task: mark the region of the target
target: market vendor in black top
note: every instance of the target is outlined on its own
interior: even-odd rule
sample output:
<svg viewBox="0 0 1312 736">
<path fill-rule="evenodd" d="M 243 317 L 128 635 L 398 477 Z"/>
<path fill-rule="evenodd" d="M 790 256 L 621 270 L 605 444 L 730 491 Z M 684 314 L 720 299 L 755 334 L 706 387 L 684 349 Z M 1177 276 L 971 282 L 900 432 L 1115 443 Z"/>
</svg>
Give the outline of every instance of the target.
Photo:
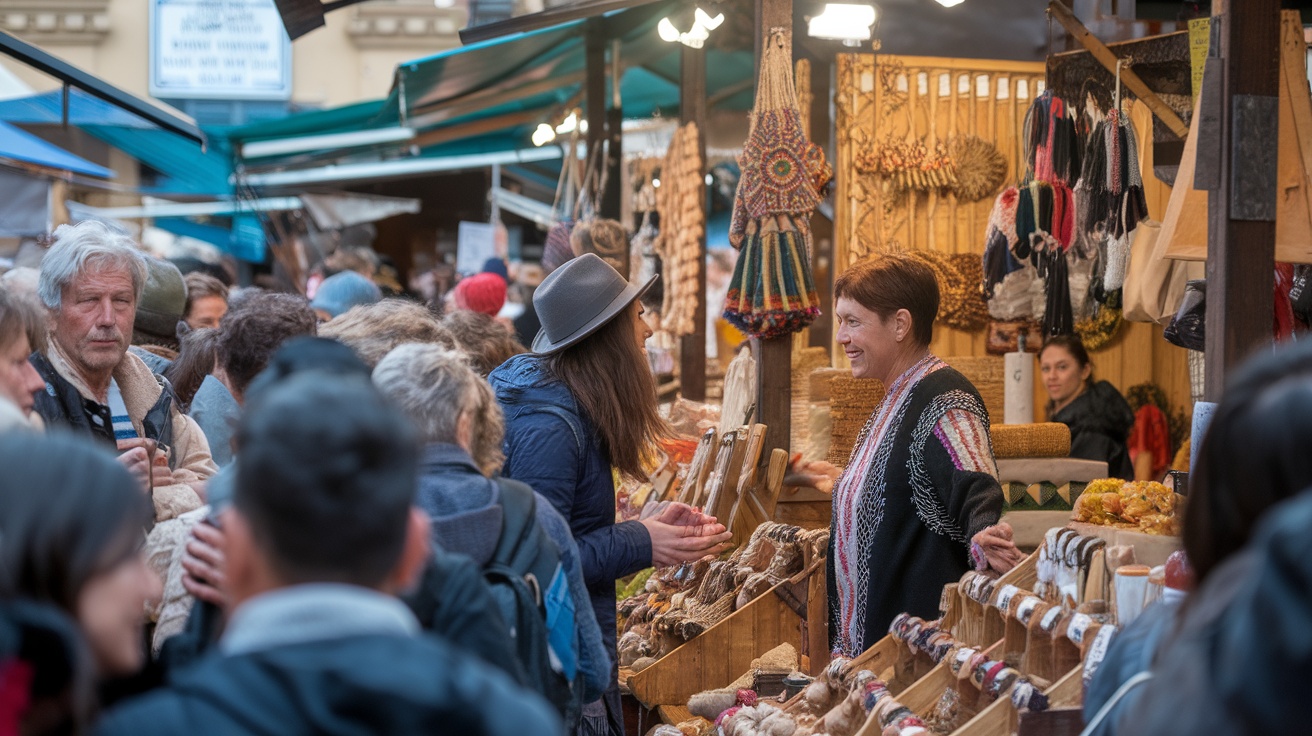
<svg viewBox="0 0 1312 736">
<path fill-rule="evenodd" d="M 854 377 L 880 379 L 887 392 L 864 427 L 844 472 L 820 462 L 798 468 L 825 488 L 824 474 L 832 478 L 833 506 L 828 574 L 831 644 L 837 654 L 854 657 L 884 636 L 893 618 L 904 611 L 927 619 L 938 617 L 942 588 L 973 568 L 1006 572 L 1023 557 L 1012 541 L 1011 527 L 999 522 L 1004 500 L 992 451 L 987 411 L 974 385 L 928 350 L 940 297 L 934 273 L 920 261 L 902 255 L 886 255 L 856 263 L 835 281 L 837 340 L 851 363 Z"/>
<path fill-rule="evenodd" d="M 1086 350 L 1077 336 L 1057 336 L 1047 339 L 1039 354 L 1040 372 L 1050 398 L 1047 408 L 1048 421 L 1066 424 L 1071 432 L 1070 457 L 1108 462 L 1108 476 L 1134 481 L 1134 470 L 1127 445 L 1128 438 L 1135 421 L 1134 412 L 1116 388 L 1106 381 L 1094 381 L 1092 364 Z"/>
</svg>

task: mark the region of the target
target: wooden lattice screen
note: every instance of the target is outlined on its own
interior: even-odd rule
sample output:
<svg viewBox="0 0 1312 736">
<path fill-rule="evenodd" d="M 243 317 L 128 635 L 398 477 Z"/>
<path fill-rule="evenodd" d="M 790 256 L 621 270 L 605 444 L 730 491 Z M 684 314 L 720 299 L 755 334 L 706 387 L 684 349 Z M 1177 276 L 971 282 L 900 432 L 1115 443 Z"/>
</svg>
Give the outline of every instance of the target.
<svg viewBox="0 0 1312 736">
<path fill-rule="evenodd" d="M 930 249 L 951 253 L 980 251 L 993 196 L 967 203 L 937 191 L 897 193 L 889 182 L 857 171 L 856 158 L 862 150 L 886 139 L 948 143 L 960 136 L 975 136 L 993 144 L 1008 162 L 1008 182 L 1019 180 L 1017 162 L 1024 160 L 1020 133 L 1029 103 L 1044 87 L 1044 63 L 852 54 L 838 56 L 837 117 L 836 264 L 839 270 L 865 255 L 887 250 Z"/>
<path fill-rule="evenodd" d="M 970 203 L 936 190 L 900 194 L 887 180 L 859 171 L 858 158 L 885 139 L 950 143 L 956 136 L 975 136 L 993 144 L 1007 162 L 1006 184 L 1015 184 L 1024 176 L 1023 125 L 1028 106 L 1045 87 L 1044 63 L 860 54 L 837 56 L 836 112 L 835 275 L 863 257 L 886 251 L 923 250 L 981 255 L 995 193 Z M 1097 374 L 1123 390 L 1142 381 L 1155 381 L 1177 406 L 1190 407 L 1185 352 L 1162 341 L 1159 327 L 1127 323 L 1118 338 L 1094 356 Z M 986 356 L 984 331 L 961 331 L 938 324 L 931 349 L 939 356 Z M 1145 189 L 1151 216 L 1160 219 L 1170 189 L 1159 181 L 1146 176 Z M 1036 384 L 1036 408 L 1042 406 L 1042 387 Z M 841 351 L 834 351 L 836 366 L 846 363 Z"/>
</svg>

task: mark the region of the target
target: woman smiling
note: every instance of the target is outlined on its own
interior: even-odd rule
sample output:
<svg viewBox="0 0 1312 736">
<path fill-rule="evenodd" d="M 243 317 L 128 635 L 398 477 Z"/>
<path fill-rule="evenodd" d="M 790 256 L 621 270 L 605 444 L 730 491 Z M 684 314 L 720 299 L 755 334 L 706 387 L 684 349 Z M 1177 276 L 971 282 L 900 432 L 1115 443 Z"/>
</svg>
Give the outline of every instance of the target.
<svg viewBox="0 0 1312 736">
<path fill-rule="evenodd" d="M 829 475 L 834 481 L 828 580 L 833 648 L 853 657 L 882 637 L 894 616 L 905 611 L 924 618 L 937 617 L 942 588 L 972 568 L 1006 572 L 1021 559 L 1008 525 L 998 523 L 1004 501 L 992 452 L 987 411 L 973 384 L 930 352 L 933 324 L 939 305 L 939 291 L 933 272 L 919 260 L 891 254 L 855 264 L 835 281 L 837 340 L 850 361 L 854 377 L 880 379 L 887 393 L 867 422 L 841 476 L 834 467 L 817 462 L 802 471 Z"/>
</svg>

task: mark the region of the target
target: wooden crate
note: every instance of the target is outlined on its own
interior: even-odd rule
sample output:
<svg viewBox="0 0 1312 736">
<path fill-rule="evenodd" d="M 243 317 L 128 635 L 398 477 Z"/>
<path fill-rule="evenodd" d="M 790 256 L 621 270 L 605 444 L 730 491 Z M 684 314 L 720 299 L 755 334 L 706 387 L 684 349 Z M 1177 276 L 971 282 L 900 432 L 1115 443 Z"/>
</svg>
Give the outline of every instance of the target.
<svg viewBox="0 0 1312 736">
<path fill-rule="evenodd" d="M 828 660 L 827 608 L 824 557 L 809 560 L 801 572 L 767 591 L 704 632 L 675 649 L 642 671 L 627 676 L 625 683 L 629 692 L 647 708 L 655 709 L 661 706 L 685 706 L 692 694 L 723 687 L 750 669 L 753 660 L 783 643 L 792 643 L 803 657 L 803 666 L 822 667 Z"/>
</svg>

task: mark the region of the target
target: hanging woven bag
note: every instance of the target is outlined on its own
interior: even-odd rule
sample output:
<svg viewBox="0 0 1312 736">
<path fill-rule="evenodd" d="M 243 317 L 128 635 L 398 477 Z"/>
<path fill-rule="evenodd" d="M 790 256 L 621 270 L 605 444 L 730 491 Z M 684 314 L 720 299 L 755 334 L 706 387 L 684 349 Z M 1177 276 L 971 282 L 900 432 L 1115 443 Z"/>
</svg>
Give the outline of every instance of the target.
<svg viewBox="0 0 1312 736">
<path fill-rule="evenodd" d="M 729 240 L 740 252 L 724 305 L 724 317 L 737 328 L 754 337 L 771 338 L 797 332 L 808 326 L 821 313 L 810 265 L 811 233 L 808 219 L 820 202 L 819 191 L 832 175 L 818 146 L 808 142 L 803 132 L 793 82 L 787 32 L 775 28 L 762 53 L 759 90 L 752 116 L 749 134 L 739 161 L 742 172 L 736 193 Z"/>
</svg>

